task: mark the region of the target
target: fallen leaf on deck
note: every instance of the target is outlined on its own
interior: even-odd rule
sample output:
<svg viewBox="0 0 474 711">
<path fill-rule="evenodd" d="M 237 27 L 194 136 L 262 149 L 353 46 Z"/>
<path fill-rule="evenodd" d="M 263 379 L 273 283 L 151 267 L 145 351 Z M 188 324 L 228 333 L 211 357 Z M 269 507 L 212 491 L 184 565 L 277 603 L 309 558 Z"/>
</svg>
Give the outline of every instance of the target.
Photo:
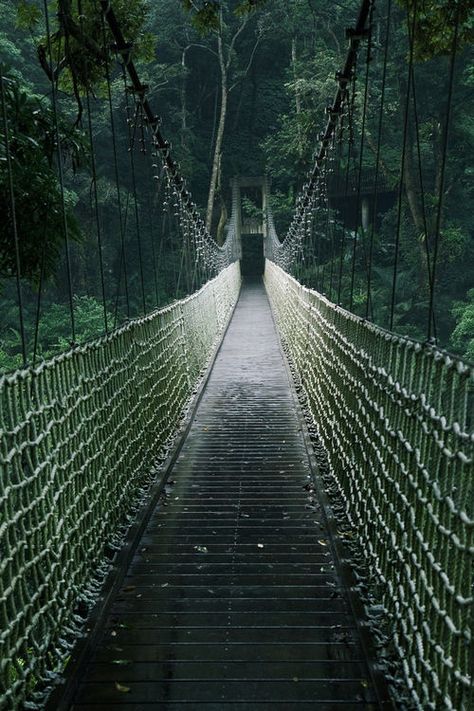
<svg viewBox="0 0 474 711">
<path fill-rule="evenodd" d="M 128 687 L 117 682 L 115 682 L 115 686 L 118 692 L 126 693 L 130 692 L 130 687 Z"/>
</svg>

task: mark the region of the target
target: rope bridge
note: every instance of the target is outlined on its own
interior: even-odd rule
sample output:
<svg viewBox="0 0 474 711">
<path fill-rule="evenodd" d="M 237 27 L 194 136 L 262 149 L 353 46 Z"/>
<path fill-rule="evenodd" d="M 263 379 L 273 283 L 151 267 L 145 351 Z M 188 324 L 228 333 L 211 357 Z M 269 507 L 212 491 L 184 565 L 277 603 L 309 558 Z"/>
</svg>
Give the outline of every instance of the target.
<svg viewBox="0 0 474 711">
<path fill-rule="evenodd" d="M 303 389 L 309 417 L 324 453 L 322 465 L 328 490 L 342 506 L 349 537 L 363 557 L 370 604 L 390 636 L 389 648 L 401 666 L 410 701 L 417 708 L 468 709 L 471 686 L 473 606 L 474 499 L 473 368 L 434 345 L 436 274 L 451 97 L 447 101 L 440 194 L 432 240 L 426 239 L 427 339 L 423 344 L 392 333 L 396 311 L 403 190 L 400 179 L 388 330 L 374 324 L 373 258 L 376 209 L 369 230 L 359 223 L 364 170 L 374 2 L 363 0 L 354 29 L 348 33 L 349 49 L 344 67 L 337 75 L 337 94 L 327 110 L 328 119 L 284 241 L 280 242 L 270 209 L 266 213 L 265 282 L 283 341 Z M 240 289 L 238 209 L 235 197 L 226 243 L 218 247 L 204 225 L 154 114 L 110 2 L 101 0 L 106 48 L 105 21 L 121 65 L 127 98 L 127 119 L 140 268 L 142 315 L 131 319 L 125 241 L 127 210 L 121 203 L 115 138 L 112 132 L 121 246 L 115 317 L 120 299 L 126 303 L 127 321 L 113 330 L 108 323 L 103 264 L 100 260 L 104 314 L 104 337 L 77 346 L 74 325 L 73 278 L 66 258 L 70 302 L 72 350 L 37 365 L 35 344 L 30 361 L 23 324 L 21 328 L 24 367 L 0 378 L 0 618 L 0 707 L 17 709 L 42 704 L 45 689 L 63 669 L 73 638 L 82 627 L 81 602 L 88 604 L 97 590 L 105 550 L 118 545 L 124 526 L 174 435 L 201 373 L 229 319 Z M 174 222 L 173 238 L 181 249 L 182 278 L 192 295 L 149 313 L 133 159 L 140 131 L 147 136 L 153 176 L 159 184 L 157 201 Z M 381 179 L 379 173 L 391 2 L 382 23 L 386 31 L 379 96 L 380 110 L 372 170 L 375 204 Z M 355 229 L 338 218 L 327 197 L 332 172 L 338 185 L 355 186 Z M 413 57 L 417 1 L 408 13 L 408 83 L 400 176 L 404 171 L 408 110 L 416 99 Z M 12 210 L 15 217 L 14 185 L 5 99 L 7 80 L 1 76 L 2 111 Z M 367 41 L 364 96 L 360 107 L 355 100 L 356 70 L 360 45 Z M 20 238 L 13 218 L 19 313 L 22 321 Z M 358 260 L 366 271 L 362 313 L 356 316 Z M 456 19 L 450 68 L 452 86 L 457 32 Z M 110 66 L 105 67 L 113 129 Z M 356 165 L 353 136 L 361 134 Z M 62 161 L 58 155 L 59 177 L 64 200 Z M 97 219 L 98 254 L 102 255 L 100 223 Z M 56 87 L 52 79 L 53 110 L 57 115 Z M 88 110 L 89 131 L 93 150 L 93 131 Z M 303 285 L 310 264 L 313 276 Z M 128 105 L 131 94 L 135 116 Z"/>
</svg>

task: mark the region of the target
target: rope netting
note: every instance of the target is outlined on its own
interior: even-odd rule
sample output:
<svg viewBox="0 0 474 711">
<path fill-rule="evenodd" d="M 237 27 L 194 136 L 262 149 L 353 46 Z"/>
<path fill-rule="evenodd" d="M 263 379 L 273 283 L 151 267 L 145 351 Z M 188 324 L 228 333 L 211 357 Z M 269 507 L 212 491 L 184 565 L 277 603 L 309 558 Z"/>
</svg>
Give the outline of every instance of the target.
<svg viewBox="0 0 474 711">
<path fill-rule="evenodd" d="M 192 296 L 131 322 L 104 338 L 69 351 L 35 368 L 21 370 L 0 379 L 0 556 L 0 612 L 2 632 L 0 639 L 0 708 L 32 708 L 55 673 L 62 670 L 78 620 L 75 612 L 81 600 L 87 600 L 93 580 L 104 554 L 149 478 L 154 462 L 164 453 L 196 384 L 229 317 L 240 288 L 239 263 L 233 263 Z"/>
<path fill-rule="evenodd" d="M 468 709 L 469 703 L 473 609 L 474 533 L 474 492 L 473 369 L 436 348 L 388 332 L 339 307 L 315 291 L 305 288 L 278 266 L 266 260 L 265 280 L 281 335 L 303 386 L 311 418 L 329 459 L 329 485 L 344 504 L 344 512 L 371 573 L 389 629 L 393 647 L 400 660 L 405 683 L 417 708 Z"/>
</svg>

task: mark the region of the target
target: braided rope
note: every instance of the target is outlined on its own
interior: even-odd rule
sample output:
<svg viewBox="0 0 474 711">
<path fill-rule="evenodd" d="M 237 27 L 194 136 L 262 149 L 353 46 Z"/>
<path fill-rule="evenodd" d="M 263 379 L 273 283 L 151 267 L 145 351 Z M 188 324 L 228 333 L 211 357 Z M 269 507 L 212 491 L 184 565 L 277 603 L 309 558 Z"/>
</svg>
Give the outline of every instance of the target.
<svg viewBox="0 0 474 711">
<path fill-rule="evenodd" d="M 51 673 L 62 668 L 68 652 L 67 638 L 75 628 L 74 608 L 84 599 L 104 553 L 150 475 L 151 468 L 176 429 L 179 419 L 236 301 L 240 285 L 239 265 L 234 262 L 195 294 L 140 319 L 133 320 L 110 335 L 41 364 L 0 378 L 0 708 L 24 709 L 26 700 L 34 698 L 34 687 L 44 685 Z"/>
<path fill-rule="evenodd" d="M 281 334 L 303 384 L 311 416 L 330 462 L 329 485 L 343 502 L 345 514 L 377 583 L 383 607 L 391 628 L 393 645 L 400 658 L 406 684 L 417 708 L 469 709 L 470 651 L 472 636 L 474 553 L 474 493 L 473 368 L 433 347 L 396 336 L 340 308 L 316 292 L 305 288 L 278 266 L 266 260 L 265 280 Z"/>
</svg>

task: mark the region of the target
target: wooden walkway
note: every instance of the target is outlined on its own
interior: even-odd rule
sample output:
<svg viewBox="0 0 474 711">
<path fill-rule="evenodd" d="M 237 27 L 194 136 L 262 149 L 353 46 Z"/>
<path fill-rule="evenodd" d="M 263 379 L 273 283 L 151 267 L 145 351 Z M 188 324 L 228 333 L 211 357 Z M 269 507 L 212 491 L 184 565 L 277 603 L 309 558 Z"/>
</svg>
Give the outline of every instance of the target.
<svg viewBox="0 0 474 711">
<path fill-rule="evenodd" d="M 296 401 L 281 352 L 263 284 L 245 285 L 192 425 L 173 470 L 167 496 L 154 510 L 79 686 L 72 707 L 75 711 L 177 709 L 210 711 L 296 709 L 379 709 L 354 622 L 339 578 L 321 508 L 315 494 Z"/>
</svg>

